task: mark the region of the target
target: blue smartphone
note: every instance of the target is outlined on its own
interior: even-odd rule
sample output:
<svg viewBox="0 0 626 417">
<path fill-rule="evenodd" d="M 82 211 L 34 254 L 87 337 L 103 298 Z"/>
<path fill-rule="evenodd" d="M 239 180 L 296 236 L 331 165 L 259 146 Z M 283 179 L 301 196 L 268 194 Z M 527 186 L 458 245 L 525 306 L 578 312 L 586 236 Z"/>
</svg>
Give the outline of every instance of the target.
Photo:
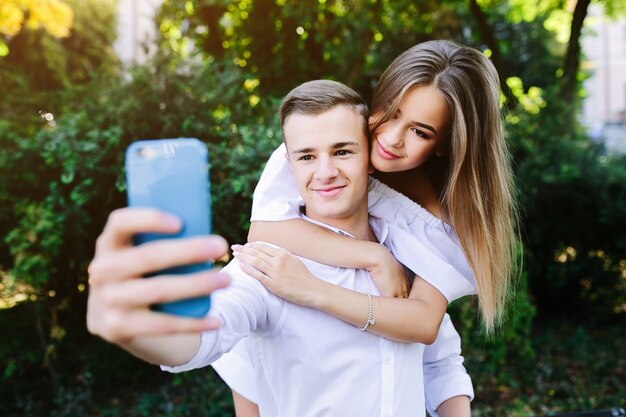
<svg viewBox="0 0 626 417">
<path fill-rule="evenodd" d="M 125 158 L 128 202 L 129 207 L 146 207 L 155 208 L 176 215 L 183 223 L 181 231 L 175 235 L 149 233 L 135 235 L 133 243 L 139 245 L 153 240 L 206 235 L 211 233 L 210 183 L 208 150 L 205 144 L 194 138 L 142 140 L 132 143 L 127 149 Z M 154 310 L 183 316 L 200 317 L 206 315 L 210 308 L 210 296 L 206 296 L 151 306 Z M 188 274 L 212 268 L 211 262 L 170 268 L 152 273 L 146 277 L 165 274 Z"/>
</svg>

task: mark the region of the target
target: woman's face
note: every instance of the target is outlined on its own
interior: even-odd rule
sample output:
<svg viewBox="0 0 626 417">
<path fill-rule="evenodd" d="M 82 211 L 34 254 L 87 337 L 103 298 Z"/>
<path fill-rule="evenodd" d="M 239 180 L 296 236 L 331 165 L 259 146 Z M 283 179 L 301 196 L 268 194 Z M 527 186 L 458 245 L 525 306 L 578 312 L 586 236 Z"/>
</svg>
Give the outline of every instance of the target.
<svg viewBox="0 0 626 417">
<path fill-rule="evenodd" d="M 409 170 L 419 166 L 435 153 L 443 156 L 444 142 L 447 138 L 450 122 L 450 112 L 440 91 L 432 86 L 414 86 L 409 89 L 400 102 L 397 113 L 389 120 L 378 127 L 372 136 L 371 163 L 375 169 L 384 172 L 395 172 Z M 373 113 L 370 119 L 370 125 L 376 122 L 378 117 L 382 117 L 382 111 Z"/>
</svg>

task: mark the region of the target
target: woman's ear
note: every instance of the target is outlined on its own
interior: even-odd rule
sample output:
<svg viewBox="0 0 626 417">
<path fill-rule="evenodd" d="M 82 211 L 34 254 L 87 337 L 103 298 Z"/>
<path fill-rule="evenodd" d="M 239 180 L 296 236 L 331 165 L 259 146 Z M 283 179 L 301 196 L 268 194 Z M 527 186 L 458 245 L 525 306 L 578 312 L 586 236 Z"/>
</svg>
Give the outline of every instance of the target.
<svg viewBox="0 0 626 417">
<path fill-rule="evenodd" d="M 446 138 L 438 143 L 434 152 L 436 156 L 441 157 L 447 156 L 449 153 L 450 143 L 450 139 L 448 135 Z"/>
</svg>

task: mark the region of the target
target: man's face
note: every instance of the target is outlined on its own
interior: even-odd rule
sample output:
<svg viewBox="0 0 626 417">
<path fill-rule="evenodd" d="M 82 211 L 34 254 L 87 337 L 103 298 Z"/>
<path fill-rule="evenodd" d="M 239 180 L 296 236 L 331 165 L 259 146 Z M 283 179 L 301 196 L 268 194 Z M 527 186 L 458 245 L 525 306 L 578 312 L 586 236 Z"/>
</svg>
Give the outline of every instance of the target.
<svg viewBox="0 0 626 417">
<path fill-rule="evenodd" d="M 289 116 L 283 128 L 287 150 L 287 157 L 296 180 L 297 188 L 305 203 L 307 216 L 317 221 L 339 227 L 337 221 L 348 219 L 360 211 L 367 213 L 368 160 L 368 145 L 363 126 L 364 122 L 363 117 L 351 107 L 341 105 L 318 115 L 293 114 Z"/>
</svg>

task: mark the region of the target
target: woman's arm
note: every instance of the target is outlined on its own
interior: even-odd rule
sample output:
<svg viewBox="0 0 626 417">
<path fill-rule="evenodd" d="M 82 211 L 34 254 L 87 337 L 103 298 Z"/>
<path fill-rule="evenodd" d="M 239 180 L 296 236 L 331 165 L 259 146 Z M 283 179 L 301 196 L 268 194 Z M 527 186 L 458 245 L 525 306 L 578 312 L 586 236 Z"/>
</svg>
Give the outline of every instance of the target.
<svg viewBox="0 0 626 417">
<path fill-rule="evenodd" d="M 435 341 L 439 327 L 447 306 L 447 300 L 433 287 L 425 281 L 416 276 L 408 298 L 372 297 L 372 313 L 376 324 L 368 326 L 368 330 L 375 334 L 394 340 L 402 342 L 416 342 L 426 344 L 430 344 Z M 367 295 L 330 284 L 320 280 L 324 284 L 325 288 L 317 292 L 317 296 L 311 306 L 359 327 L 364 325 L 368 317 L 369 303 Z"/>
<path fill-rule="evenodd" d="M 361 328 L 368 320 L 369 300 L 367 295 L 331 284 L 314 276 L 300 260 L 285 250 L 260 243 L 256 243 L 243 247 L 237 247 L 233 254 L 241 263 L 242 270 L 257 279 L 273 293 L 291 302 L 301 305 L 316 308 Z M 430 344 L 435 340 L 447 306 L 447 301 L 441 293 L 425 281 L 416 276 L 408 299 L 372 296 L 372 313 L 376 323 L 369 326 L 367 330 L 384 337 L 398 341 Z"/>
<path fill-rule="evenodd" d="M 282 221 L 252 221 L 248 237 L 248 242 L 261 241 L 268 242 L 287 249 L 294 254 L 320 263 L 347 268 L 368 269 L 378 289 L 382 295 L 390 297 L 407 297 L 409 286 L 402 267 L 385 246 L 378 243 L 355 239 L 350 237 L 341 235 L 302 219 L 293 219 Z"/>
</svg>

